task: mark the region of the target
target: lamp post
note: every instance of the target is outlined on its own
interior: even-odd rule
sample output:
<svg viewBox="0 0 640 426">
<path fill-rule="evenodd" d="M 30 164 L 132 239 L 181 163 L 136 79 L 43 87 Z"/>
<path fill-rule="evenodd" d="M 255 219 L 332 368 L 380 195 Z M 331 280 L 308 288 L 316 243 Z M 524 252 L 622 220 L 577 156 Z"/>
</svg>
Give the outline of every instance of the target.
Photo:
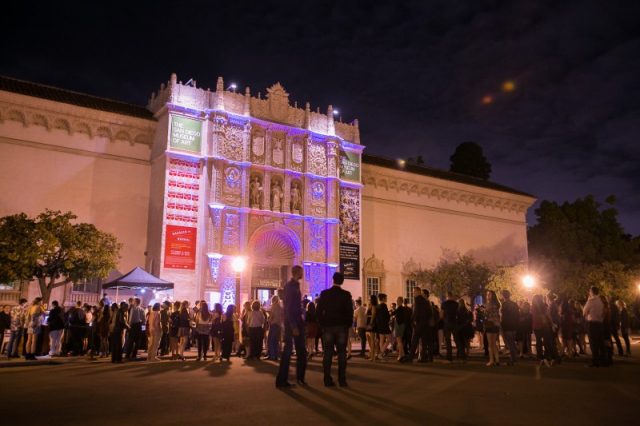
<svg viewBox="0 0 640 426">
<path fill-rule="evenodd" d="M 235 297 L 235 301 L 236 309 L 239 309 L 240 297 L 240 288 L 241 274 L 246 267 L 246 258 L 243 256 L 236 256 L 232 259 L 231 264 L 232 269 L 235 273 L 236 286 Z"/>
</svg>

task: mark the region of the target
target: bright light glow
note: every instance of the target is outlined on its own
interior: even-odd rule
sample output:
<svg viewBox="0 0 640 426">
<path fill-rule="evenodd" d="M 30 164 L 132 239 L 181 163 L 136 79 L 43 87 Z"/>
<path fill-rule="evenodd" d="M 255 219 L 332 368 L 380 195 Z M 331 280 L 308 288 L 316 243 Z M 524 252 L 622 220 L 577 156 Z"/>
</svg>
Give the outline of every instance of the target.
<svg viewBox="0 0 640 426">
<path fill-rule="evenodd" d="M 142 294 L 146 293 L 146 289 L 142 289 L 141 292 Z"/>
<path fill-rule="evenodd" d="M 532 289 L 535 285 L 535 278 L 531 275 L 525 275 L 522 279 L 523 284 L 525 288 L 530 289 Z"/>
<path fill-rule="evenodd" d="M 483 103 L 481 104 L 487 105 L 493 103 L 493 97 L 489 95 L 487 95 L 483 97 L 481 101 Z"/>
<path fill-rule="evenodd" d="M 232 259 L 231 265 L 233 270 L 233 271 L 237 273 L 241 273 L 246 267 L 247 261 L 246 263 L 246 259 L 242 256 L 237 256 Z"/>
<path fill-rule="evenodd" d="M 340 114 L 338 113 L 340 112 L 336 109 L 337 110 L 333 110 L 333 114 L 336 115 Z"/>
<path fill-rule="evenodd" d="M 510 92 L 514 91 L 516 87 L 515 82 L 511 80 L 506 80 L 502 85 L 502 90 L 505 92 Z"/>
<path fill-rule="evenodd" d="M 236 90 L 237 86 L 235 83 L 231 83 L 229 87 L 233 90 Z"/>
<path fill-rule="evenodd" d="M 403 159 L 398 159 L 397 162 L 400 167 L 404 167 L 406 163 L 407 162 Z"/>
<path fill-rule="evenodd" d="M 637 286 L 638 292 L 640 292 L 640 283 L 638 283 Z"/>
</svg>

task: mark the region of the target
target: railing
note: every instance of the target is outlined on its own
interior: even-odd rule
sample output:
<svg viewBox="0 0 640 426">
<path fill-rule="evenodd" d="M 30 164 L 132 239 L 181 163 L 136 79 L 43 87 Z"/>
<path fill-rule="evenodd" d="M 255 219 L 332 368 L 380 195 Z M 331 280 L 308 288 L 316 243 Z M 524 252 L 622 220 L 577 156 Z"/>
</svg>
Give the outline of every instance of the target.
<svg viewBox="0 0 640 426">
<path fill-rule="evenodd" d="M 75 304 L 79 300 L 82 304 L 97 305 L 99 301 L 99 294 L 95 293 L 76 292 L 72 291 L 68 299 L 67 300 L 66 304 L 70 306 Z"/>
<path fill-rule="evenodd" d="M 3 305 L 7 304 L 12 305 L 18 304 L 19 300 L 21 296 L 21 290 L 0 290 L 0 305 Z"/>
</svg>

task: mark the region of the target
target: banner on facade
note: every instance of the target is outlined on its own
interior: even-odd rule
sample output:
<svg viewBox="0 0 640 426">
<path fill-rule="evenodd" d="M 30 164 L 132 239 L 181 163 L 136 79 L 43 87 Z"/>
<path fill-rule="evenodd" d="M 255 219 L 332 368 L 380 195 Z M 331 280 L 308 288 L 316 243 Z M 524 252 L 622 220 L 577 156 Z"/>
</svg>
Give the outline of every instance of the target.
<svg viewBox="0 0 640 426">
<path fill-rule="evenodd" d="M 356 182 L 360 182 L 360 156 L 358 153 L 344 150 L 340 149 L 339 157 L 340 161 L 340 179 Z"/>
<path fill-rule="evenodd" d="M 196 239 L 197 229 L 194 227 L 190 227 L 170 225 L 166 225 L 165 251 L 164 268 L 183 269 L 195 269 L 196 245 Z"/>
<path fill-rule="evenodd" d="M 345 279 L 360 280 L 359 245 L 356 244 L 340 243 L 339 248 L 339 263 L 340 270 L 344 275 Z"/>
<path fill-rule="evenodd" d="M 198 120 L 176 115 L 171 115 L 170 130 L 170 148 L 175 149 L 188 151 L 199 154 L 201 151 L 202 122 Z"/>
</svg>

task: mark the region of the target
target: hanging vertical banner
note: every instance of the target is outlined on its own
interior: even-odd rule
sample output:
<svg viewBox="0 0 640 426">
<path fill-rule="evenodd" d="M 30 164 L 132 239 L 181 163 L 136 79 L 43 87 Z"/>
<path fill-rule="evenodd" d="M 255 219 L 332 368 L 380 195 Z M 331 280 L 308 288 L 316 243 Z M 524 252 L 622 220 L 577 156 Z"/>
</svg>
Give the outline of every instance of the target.
<svg viewBox="0 0 640 426">
<path fill-rule="evenodd" d="M 345 149 L 340 149 L 339 153 L 340 169 L 340 179 L 356 182 L 360 182 L 360 156 L 358 153 L 344 150 Z"/>
<path fill-rule="evenodd" d="M 340 187 L 340 203 L 339 216 L 340 222 L 339 257 L 340 269 L 346 279 L 360 280 L 360 265 L 359 261 L 360 257 L 360 194 L 358 189 L 346 187 Z"/>
<path fill-rule="evenodd" d="M 197 229 L 194 227 L 190 227 L 170 225 L 166 225 L 165 251 L 164 268 L 183 269 L 195 269 L 196 245 L 196 239 Z"/>
<path fill-rule="evenodd" d="M 175 149 L 188 151 L 199 154 L 201 151 L 202 121 L 176 115 L 171 115 L 170 130 L 170 148 Z"/>
</svg>

